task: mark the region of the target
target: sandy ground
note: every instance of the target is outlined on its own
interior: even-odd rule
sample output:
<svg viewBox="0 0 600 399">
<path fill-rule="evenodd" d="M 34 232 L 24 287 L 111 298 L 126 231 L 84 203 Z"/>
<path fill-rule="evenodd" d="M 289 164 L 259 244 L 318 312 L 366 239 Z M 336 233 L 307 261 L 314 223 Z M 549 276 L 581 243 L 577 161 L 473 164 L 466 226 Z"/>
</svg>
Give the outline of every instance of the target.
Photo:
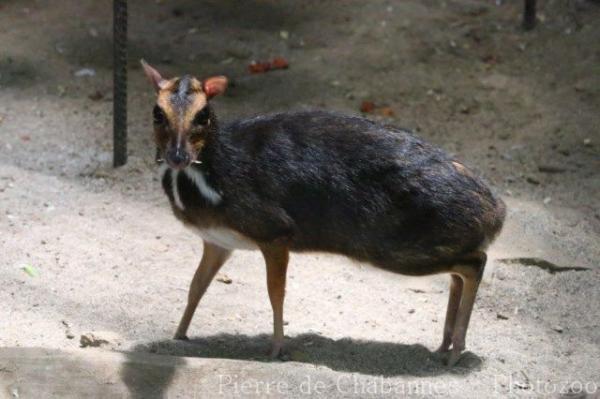
<svg viewBox="0 0 600 399">
<path fill-rule="evenodd" d="M 543 1 L 538 29 L 528 34 L 519 30 L 520 2 L 438 1 L 184 1 L 130 2 L 130 162 L 117 170 L 111 168 L 111 11 L 109 1 L 0 1 L 0 347 L 28 347 L 85 352 L 93 349 L 78 349 L 80 336 L 91 332 L 108 341 L 103 351 L 139 352 L 177 356 L 147 373 L 133 361 L 115 361 L 112 375 L 127 389 L 119 394 L 141 397 L 186 397 L 211 390 L 224 396 L 397 397 L 400 390 L 415 397 L 555 397 L 571 383 L 600 391 L 600 111 L 600 6 L 584 1 Z M 234 83 L 226 96 L 214 102 L 221 119 L 301 107 L 322 107 L 356 113 L 364 100 L 392 110 L 395 115 L 371 117 L 411 128 L 479 170 L 508 203 L 508 219 L 503 233 L 493 247 L 466 341 L 469 350 L 456 368 L 447 368 L 432 350 L 440 343 L 447 295 L 447 276 L 417 279 L 394 275 L 341 258 L 318 254 L 296 255 L 291 259 L 285 314 L 289 361 L 267 362 L 271 317 L 260 254 L 237 251 L 222 271 L 233 283 L 214 282 L 203 300 L 190 329 L 191 343 L 171 341 L 185 303 L 187 288 L 202 251 L 201 242 L 173 218 L 157 181 L 151 133 L 152 94 L 136 62 L 142 56 L 167 74 L 228 74 Z M 252 76 L 246 69 L 250 62 L 284 55 L 290 62 L 290 69 Z M 540 258 L 559 266 L 589 268 L 559 272 L 497 259 Z M 202 389 L 194 391 L 195 378 L 182 378 L 189 364 L 202 364 Z M 0 361 L 0 381 L 29 381 Z M 283 390 L 266 392 L 262 382 L 285 383 Z M 93 68 L 95 76 L 74 77 L 80 68 Z M 246 393 L 239 390 L 244 381 L 257 389 Z M 24 266 L 35 268 L 36 276 L 25 273 Z M 115 393 L 102 384 L 106 398 Z M 64 390 L 55 396 L 75 395 Z"/>
</svg>

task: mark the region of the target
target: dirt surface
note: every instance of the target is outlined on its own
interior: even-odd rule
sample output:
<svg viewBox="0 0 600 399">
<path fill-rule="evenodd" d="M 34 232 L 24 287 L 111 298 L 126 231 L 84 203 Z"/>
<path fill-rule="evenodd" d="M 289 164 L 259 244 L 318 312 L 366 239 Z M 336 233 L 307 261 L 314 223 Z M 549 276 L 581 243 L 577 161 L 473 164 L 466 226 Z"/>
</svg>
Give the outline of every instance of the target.
<svg viewBox="0 0 600 399">
<path fill-rule="evenodd" d="M 528 34 L 520 30 L 521 1 L 266 1 L 130 1 L 129 164 L 116 170 L 111 167 L 111 2 L 6 0 L 0 2 L 0 346 L 78 349 L 83 333 L 104 349 L 207 358 L 215 393 L 230 396 L 398 397 L 402 392 L 417 397 L 555 397 L 570 384 L 600 391 L 600 111 L 600 6 L 588 1 L 540 1 L 540 25 Z M 375 102 L 373 118 L 411 128 L 478 170 L 509 204 L 506 227 L 493 248 L 467 336 L 468 352 L 455 368 L 447 368 L 433 351 L 441 341 L 448 277 L 406 278 L 333 256 L 318 254 L 294 255 L 291 260 L 285 314 L 289 361 L 266 363 L 272 323 L 260 254 L 240 251 L 222 269 L 232 283 L 214 282 L 201 304 L 190 329 L 191 343 L 171 341 L 185 303 L 187 288 L 201 254 L 201 242 L 174 219 L 158 183 L 150 132 L 153 94 L 137 64 L 142 56 L 166 74 L 228 75 L 233 82 L 227 95 L 214 102 L 221 120 L 279 110 L 316 106 L 358 114 L 362 101 Z M 141 375 L 143 384 L 127 384 L 131 397 L 191 396 L 180 392 L 168 395 L 174 376 L 185 372 L 188 359 L 175 357 L 167 368 Z M 251 75 L 246 68 L 252 60 L 268 60 L 280 55 L 289 61 L 289 69 Z M 118 374 L 126 381 L 141 370 L 125 362 Z M 283 391 L 267 392 L 261 382 L 287 383 Z M 584 267 L 590 270 L 554 270 L 539 259 L 560 267 Z M 94 76 L 74 76 L 83 68 L 92 68 Z M 244 381 L 257 389 L 248 393 L 238 390 Z M 0 364 L 0 375 L 14 372 Z"/>
</svg>

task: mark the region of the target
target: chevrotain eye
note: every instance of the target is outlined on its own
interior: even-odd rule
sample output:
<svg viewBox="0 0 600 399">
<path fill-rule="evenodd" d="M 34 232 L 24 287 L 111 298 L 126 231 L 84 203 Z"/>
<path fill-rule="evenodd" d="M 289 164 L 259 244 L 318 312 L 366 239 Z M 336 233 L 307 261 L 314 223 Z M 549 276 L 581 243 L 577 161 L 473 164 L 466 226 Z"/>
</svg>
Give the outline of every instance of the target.
<svg viewBox="0 0 600 399">
<path fill-rule="evenodd" d="M 156 105 L 153 110 L 153 123 L 156 125 L 162 125 L 165 123 L 166 119 L 165 115 L 162 109 L 157 105 Z"/>
<path fill-rule="evenodd" d="M 208 107 L 204 107 L 203 109 L 197 112 L 194 118 L 193 123 L 195 125 L 206 125 L 208 121 L 210 114 Z"/>
</svg>

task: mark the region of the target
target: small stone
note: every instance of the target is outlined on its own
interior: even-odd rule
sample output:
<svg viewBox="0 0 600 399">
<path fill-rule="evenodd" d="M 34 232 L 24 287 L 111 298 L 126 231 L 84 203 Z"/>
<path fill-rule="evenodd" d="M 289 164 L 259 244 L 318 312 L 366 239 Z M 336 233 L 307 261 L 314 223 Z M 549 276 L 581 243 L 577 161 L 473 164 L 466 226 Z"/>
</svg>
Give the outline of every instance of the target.
<svg viewBox="0 0 600 399">
<path fill-rule="evenodd" d="M 221 275 L 217 277 L 216 280 L 225 284 L 231 284 L 233 280 L 226 275 Z"/>
<path fill-rule="evenodd" d="M 500 313 L 497 313 L 497 319 L 502 320 L 507 320 L 509 319 L 508 316 L 505 315 Z"/>
<path fill-rule="evenodd" d="M 415 309 L 410 309 L 409 308 L 408 313 L 411 314 L 415 313 Z"/>
<path fill-rule="evenodd" d="M 72 332 L 68 331 L 66 333 L 66 338 L 69 339 L 74 339 L 75 337 L 75 336 Z"/>
<path fill-rule="evenodd" d="M 76 77 L 92 77 L 96 75 L 96 73 L 95 69 L 91 68 L 83 68 L 78 70 L 74 73 L 75 78 Z"/>
<path fill-rule="evenodd" d="M 546 205 L 547 205 L 552 201 L 551 197 L 545 197 L 543 200 L 543 204 Z"/>
<path fill-rule="evenodd" d="M 527 176 L 526 179 L 527 182 L 534 185 L 539 185 L 540 183 L 540 181 L 536 178 L 532 176 Z"/>
<path fill-rule="evenodd" d="M 553 325 L 552 330 L 554 330 L 555 332 L 562 333 L 564 331 L 563 327 L 562 327 L 558 325 L 554 326 Z"/>
<path fill-rule="evenodd" d="M 588 147 L 592 146 L 592 142 L 591 139 L 587 138 L 583 140 L 583 142 L 584 146 L 588 146 Z"/>
</svg>

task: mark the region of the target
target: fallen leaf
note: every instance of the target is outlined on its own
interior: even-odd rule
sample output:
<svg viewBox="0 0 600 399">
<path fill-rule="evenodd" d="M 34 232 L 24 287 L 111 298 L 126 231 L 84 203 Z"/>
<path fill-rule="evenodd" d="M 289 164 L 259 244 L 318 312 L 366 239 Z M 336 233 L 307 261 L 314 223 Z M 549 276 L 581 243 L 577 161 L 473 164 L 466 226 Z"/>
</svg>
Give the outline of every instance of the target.
<svg viewBox="0 0 600 399">
<path fill-rule="evenodd" d="M 370 101 L 364 101 L 361 103 L 360 110 L 361 112 L 366 113 L 371 113 L 374 111 L 375 107 L 375 106 L 374 102 Z"/>
<path fill-rule="evenodd" d="M 101 100 L 104 98 L 104 94 L 101 91 L 97 90 L 96 91 L 89 95 L 88 97 L 90 100 L 97 101 Z"/>
<path fill-rule="evenodd" d="M 270 70 L 271 66 L 272 65 L 268 62 L 260 62 L 252 61 L 248 66 L 248 71 L 252 74 L 260 74 L 265 73 Z"/>
<path fill-rule="evenodd" d="M 391 117 L 395 115 L 395 114 L 392 108 L 390 107 L 383 107 L 378 110 L 380 115 L 387 117 Z"/>
<path fill-rule="evenodd" d="M 80 340 L 80 347 L 84 348 L 87 347 L 99 347 L 103 345 L 109 344 L 109 341 L 105 339 L 101 338 L 97 336 L 92 333 L 87 333 L 89 334 L 85 334 L 81 335 Z"/>
<path fill-rule="evenodd" d="M 281 57 L 275 57 L 271 62 L 271 68 L 274 69 L 286 69 L 289 67 L 289 63 L 285 58 Z"/>
<path fill-rule="evenodd" d="M 38 271 L 32 266 L 30 265 L 26 265 L 22 267 L 22 270 L 26 273 L 31 277 L 35 277 L 39 275 Z"/>
<path fill-rule="evenodd" d="M 480 59 L 485 63 L 490 65 L 494 65 L 499 63 L 500 61 L 499 57 L 495 55 L 491 54 L 489 54 L 484 56 Z"/>
</svg>

